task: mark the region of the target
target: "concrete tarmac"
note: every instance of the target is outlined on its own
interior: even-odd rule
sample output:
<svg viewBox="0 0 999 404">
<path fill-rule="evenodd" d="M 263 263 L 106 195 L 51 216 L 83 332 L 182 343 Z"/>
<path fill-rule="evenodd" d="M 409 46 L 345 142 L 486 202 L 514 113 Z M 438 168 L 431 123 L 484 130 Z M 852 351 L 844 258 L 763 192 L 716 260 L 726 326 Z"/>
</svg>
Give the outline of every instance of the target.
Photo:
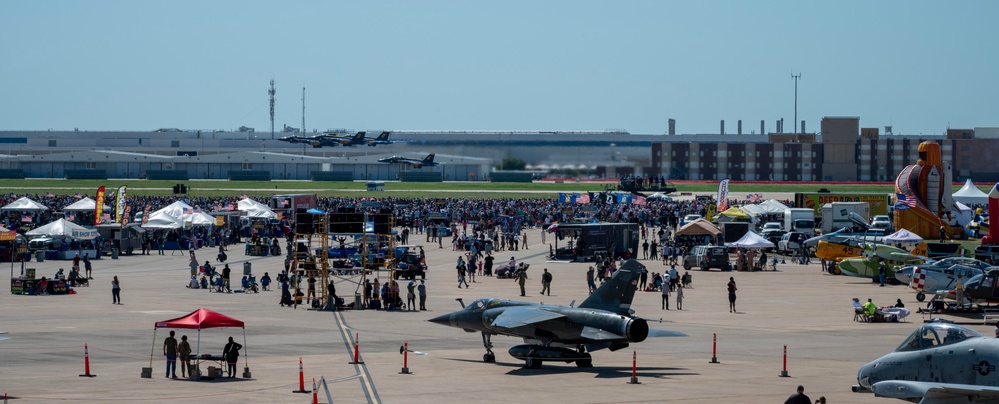
<svg viewBox="0 0 999 404">
<path fill-rule="evenodd" d="M 94 279 L 74 296 L 25 296 L 0 293 L 0 327 L 9 339 L 0 342 L 0 391 L 21 402 L 164 402 L 177 403 L 308 402 L 312 395 L 291 393 L 298 388 L 298 360 L 303 358 L 307 390 L 313 378 L 325 377 L 334 403 L 432 403 L 449 402 L 511 403 L 536 402 L 589 403 L 670 402 L 699 403 L 738 402 L 782 402 L 800 383 L 813 400 L 825 395 L 829 402 L 872 403 L 890 401 L 849 391 L 859 366 L 894 349 L 921 321 L 914 294 L 903 286 L 878 287 L 867 279 L 823 274 L 817 262 L 810 265 L 780 264 L 776 272 L 728 272 L 692 270 L 693 288 L 686 290 L 682 311 L 676 310 L 674 295 L 669 312 L 661 309 L 659 292 L 638 292 L 632 306 L 638 316 L 664 321 L 651 327 L 687 332 L 688 337 L 652 338 L 617 352 L 599 351 L 593 354 L 594 368 L 581 369 L 572 364 L 546 362 L 540 370 L 526 369 L 506 351 L 522 341 L 500 335 L 493 338 L 497 363 L 482 363 L 483 349 L 480 335 L 430 323 L 425 320 L 460 308 L 455 298 L 496 297 L 566 305 L 586 298 L 585 270 L 591 264 L 546 262 L 547 246 L 540 243 L 540 229 L 530 230 L 530 250 L 496 252 L 497 262 L 507 262 L 511 256 L 530 264 L 527 298 L 519 298 L 519 288 L 513 280 L 478 276 L 468 289 L 456 287 L 455 252 L 445 240 L 443 250 L 414 233 L 410 243 L 425 245 L 428 258 L 428 311 L 344 311 L 338 313 L 279 307 L 279 286 L 257 294 L 219 293 L 188 289 L 189 272 L 187 252 L 126 256 L 94 260 Z M 238 371 L 248 365 L 253 377 L 212 381 L 166 379 L 162 345 L 168 330 L 153 331 L 155 322 L 178 317 L 203 306 L 246 322 L 246 340 Z M 852 297 L 890 306 L 900 297 L 914 313 L 903 323 L 854 323 Z M 283 267 L 283 257 L 245 257 L 242 244 L 228 250 L 235 285 L 247 260 L 258 278 L 267 271 L 274 279 Z M 241 329 L 207 329 L 200 331 L 200 353 L 220 354 L 229 335 L 242 342 Z M 71 269 L 68 261 L 27 262 L 41 276 L 52 277 L 58 268 Z M 729 276 L 738 283 L 737 313 L 729 313 L 726 288 Z M 398 349 L 404 342 L 427 355 L 409 355 L 409 374 L 399 374 L 404 360 Z M 553 272 L 552 296 L 539 296 L 542 268 Z M 123 305 L 111 305 L 111 276 L 120 277 Z M 344 280 L 337 284 L 338 294 L 351 302 L 355 286 Z M 963 319 L 974 329 L 991 336 L 992 328 L 975 319 Z M 89 344 L 91 378 L 77 376 L 84 373 L 84 344 Z M 362 364 L 350 364 L 355 334 L 358 338 Z M 217 250 L 206 247 L 197 251 L 198 261 L 213 260 Z M 193 347 L 198 342 L 198 330 L 177 330 L 177 337 L 187 335 Z M 637 385 L 630 384 L 633 351 L 637 354 Z M 660 262 L 644 261 L 651 273 L 668 270 Z M 713 333 L 718 335 L 717 364 L 711 364 Z M 787 345 L 787 377 L 781 377 L 783 346 Z M 152 379 L 140 379 L 140 369 L 153 367 Z M 19 263 L 11 268 L 15 276 L 21 272 Z"/>
</svg>

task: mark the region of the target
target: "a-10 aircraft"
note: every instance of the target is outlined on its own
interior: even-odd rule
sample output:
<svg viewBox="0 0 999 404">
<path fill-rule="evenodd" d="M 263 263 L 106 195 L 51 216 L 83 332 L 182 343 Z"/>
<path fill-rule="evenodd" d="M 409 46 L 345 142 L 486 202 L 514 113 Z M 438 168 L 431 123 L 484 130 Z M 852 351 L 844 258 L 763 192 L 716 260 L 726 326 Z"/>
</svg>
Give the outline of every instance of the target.
<svg viewBox="0 0 999 404">
<path fill-rule="evenodd" d="M 428 156 L 421 160 L 408 158 L 399 156 L 394 156 L 377 160 L 382 163 L 397 164 L 407 164 L 414 168 L 431 167 L 439 165 L 441 163 L 434 162 L 435 153 L 430 153 Z"/>
<path fill-rule="evenodd" d="M 393 143 L 389 138 L 391 132 L 387 131 L 383 131 L 379 136 L 374 139 L 366 139 L 366 131 L 360 131 L 351 136 L 342 136 L 330 133 L 313 136 L 288 136 L 280 138 L 279 140 L 295 144 L 308 144 L 315 148 L 342 146 L 352 146 L 361 145 L 374 146 Z"/>
<path fill-rule="evenodd" d="M 486 352 L 482 358 L 485 363 L 495 362 L 495 356 L 492 350 L 491 335 L 502 335 L 523 338 L 526 343 L 509 348 L 510 355 L 525 362 L 526 367 L 536 369 L 542 366 L 543 361 L 575 362 L 578 367 L 593 367 L 590 352 L 602 349 L 618 350 L 628 347 L 630 343 L 644 341 L 647 337 L 676 336 L 686 336 L 680 332 L 649 329 L 647 320 L 634 316 L 630 307 L 641 273 L 646 271 L 645 267 L 636 260 L 628 260 L 578 307 L 554 305 L 499 299 L 479 298 L 458 311 L 433 318 L 430 322 L 463 329 L 467 332 L 480 332 Z"/>
<path fill-rule="evenodd" d="M 999 402 L 999 373 L 996 366 L 999 362 L 999 339 L 984 337 L 976 331 L 952 324 L 935 322 L 922 325 L 907 337 L 901 345 L 892 352 L 859 368 L 857 378 L 859 385 L 853 386 L 853 392 L 872 392 L 879 397 L 895 398 L 925 404 L 992 403 Z"/>
</svg>

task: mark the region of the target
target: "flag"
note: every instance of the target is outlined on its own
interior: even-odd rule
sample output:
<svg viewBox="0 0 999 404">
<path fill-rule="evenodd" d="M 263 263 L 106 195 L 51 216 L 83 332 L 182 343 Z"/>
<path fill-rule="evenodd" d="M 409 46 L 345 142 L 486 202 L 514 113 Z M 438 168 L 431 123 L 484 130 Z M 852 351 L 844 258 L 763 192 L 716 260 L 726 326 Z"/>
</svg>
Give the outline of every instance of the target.
<svg viewBox="0 0 999 404">
<path fill-rule="evenodd" d="M 48 192 L 46 195 L 46 197 L 51 198 L 55 197 L 55 196 L 52 192 Z"/>
<path fill-rule="evenodd" d="M 116 195 L 115 218 L 115 223 L 120 223 L 123 221 L 126 211 L 126 198 L 127 186 L 122 185 L 118 190 Z"/>
<path fill-rule="evenodd" d="M 201 213 L 202 211 L 202 210 L 199 205 L 198 207 L 195 207 L 193 211 L 195 213 Z"/>
<path fill-rule="evenodd" d="M 193 210 L 190 208 L 183 208 L 183 214 L 193 214 Z"/>
<path fill-rule="evenodd" d="M 637 195 L 633 200 L 633 204 L 643 206 L 647 205 L 646 204 L 646 197 L 639 195 Z"/>
<path fill-rule="evenodd" d="M 897 200 L 900 204 L 904 204 L 910 207 L 915 207 L 916 205 L 916 199 L 914 195 L 897 194 Z"/>
<path fill-rule="evenodd" d="M 240 199 L 246 199 L 250 198 L 245 194 L 241 194 L 243 195 L 240 195 Z"/>
<path fill-rule="evenodd" d="M 72 214 L 72 213 L 67 216 L 64 218 L 68 221 L 72 221 L 71 222 L 75 220 L 75 214 Z"/>
<path fill-rule="evenodd" d="M 95 225 L 99 225 L 103 216 L 103 208 L 105 200 L 105 187 L 101 186 L 97 191 L 96 197 L 95 216 Z"/>
<path fill-rule="evenodd" d="M 581 204 L 589 204 L 590 202 L 590 197 L 588 193 L 584 194 L 580 194 L 576 199 L 576 203 Z"/>
<path fill-rule="evenodd" d="M 728 187 L 729 183 L 729 179 L 723 179 L 719 184 L 718 192 L 716 200 L 717 200 L 717 211 L 723 211 L 727 209 Z"/>
<path fill-rule="evenodd" d="M 21 222 L 24 223 L 30 223 L 32 222 L 32 218 L 31 214 L 25 213 L 21 218 Z"/>
<path fill-rule="evenodd" d="M 82 199 L 82 194 L 78 193 L 77 193 L 73 196 L 77 199 Z"/>
</svg>

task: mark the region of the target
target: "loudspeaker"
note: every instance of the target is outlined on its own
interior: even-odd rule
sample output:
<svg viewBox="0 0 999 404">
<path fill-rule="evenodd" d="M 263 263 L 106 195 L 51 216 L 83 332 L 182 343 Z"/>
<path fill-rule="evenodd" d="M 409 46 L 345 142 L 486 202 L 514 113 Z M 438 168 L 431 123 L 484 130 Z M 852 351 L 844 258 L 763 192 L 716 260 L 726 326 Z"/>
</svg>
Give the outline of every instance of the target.
<svg viewBox="0 0 999 404">
<path fill-rule="evenodd" d="M 390 221 L 391 215 L 385 214 L 376 214 L 371 216 L 373 216 L 374 226 L 373 230 L 375 234 L 390 234 L 391 230 L 390 225 Z"/>
<path fill-rule="evenodd" d="M 314 215 L 305 213 L 305 209 L 299 209 L 299 212 L 296 212 L 296 233 L 301 234 L 310 234 L 314 233 Z"/>
<path fill-rule="evenodd" d="M 364 213 L 333 213 L 329 215 L 329 231 L 332 233 L 364 233 Z"/>
</svg>

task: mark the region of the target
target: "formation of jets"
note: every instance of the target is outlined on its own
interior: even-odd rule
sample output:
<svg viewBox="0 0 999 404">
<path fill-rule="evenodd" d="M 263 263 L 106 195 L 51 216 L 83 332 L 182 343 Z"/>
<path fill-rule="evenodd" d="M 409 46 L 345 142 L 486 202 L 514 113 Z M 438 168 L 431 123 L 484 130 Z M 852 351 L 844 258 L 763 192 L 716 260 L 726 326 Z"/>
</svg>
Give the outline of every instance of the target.
<svg viewBox="0 0 999 404">
<path fill-rule="evenodd" d="M 441 163 L 434 162 L 435 153 L 432 153 L 423 159 L 415 159 L 398 156 L 394 156 L 377 160 L 382 163 L 397 164 L 407 164 L 411 167 L 415 168 L 430 167 L 436 166 Z"/>
<path fill-rule="evenodd" d="M 385 130 L 374 139 L 366 139 L 366 131 L 360 131 L 351 136 L 345 136 L 328 133 L 312 136 L 288 136 L 280 138 L 279 140 L 295 144 L 308 144 L 315 148 L 328 147 L 365 145 L 373 147 L 379 145 L 390 144 L 394 142 L 389 139 L 391 132 Z"/>
<path fill-rule="evenodd" d="M 643 341 L 648 337 L 685 336 L 682 332 L 650 329 L 647 320 L 635 316 L 630 308 L 641 274 L 646 271 L 644 265 L 634 260 L 629 260 L 577 307 L 485 298 L 477 299 L 459 311 L 433 318 L 430 322 L 462 329 L 469 333 L 480 332 L 486 351 L 482 360 L 488 363 L 495 362 L 495 355 L 492 351 L 491 335 L 504 335 L 523 339 L 525 344 L 513 346 L 508 353 L 515 358 L 524 361 L 527 368 L 540 368 L 544 361 L 574 363 L 579 367 L 592 367 L 591 352 L 603 349 L 615 351 L 628 347 L 630 343 Z"/>
</svg>

